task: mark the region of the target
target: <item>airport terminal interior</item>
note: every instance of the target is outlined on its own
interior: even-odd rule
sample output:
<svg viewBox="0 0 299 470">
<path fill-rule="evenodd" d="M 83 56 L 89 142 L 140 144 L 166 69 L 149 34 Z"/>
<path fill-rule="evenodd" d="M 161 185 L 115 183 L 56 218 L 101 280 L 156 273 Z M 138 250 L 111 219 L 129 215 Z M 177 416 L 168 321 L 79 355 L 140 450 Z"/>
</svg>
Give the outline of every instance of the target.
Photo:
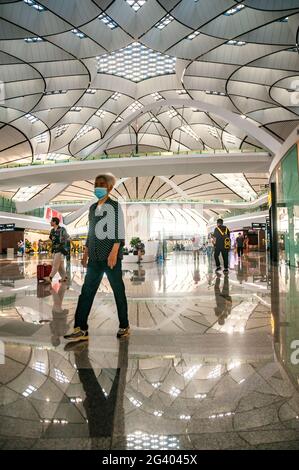
<svg viewBox="0 0 299 470">
<path fill-rule="evenodd" d="M 299 0 L 0 0 L 0 449 L 171 450 L 299 449 Z M 130 330 L 119 338 L 118 299 L 105 274 L 93 301 L 88 321 L 88 339 L 69 341 L 64 336 L 73 332 L 75 313 L 87 270 L 82 264 L 91 229 L 89 213 L 100 198 L 94 191 L 96 175 L 116 176 L 109 198 L 123 212 L 125 233 L 117 253 L 122 254 L 120 277 L 125 286 Z M 49 239 L 53 217 L 67 235 L 60 255 L 67 275 L 42 275 L 55 259 L 53 239 Z M 215 261 L 218 240 L 226 236 L 221 251 L 228 256 L 228 267 Z M 218 231 L 217 219 L 223 220 Z"/>
</svg>

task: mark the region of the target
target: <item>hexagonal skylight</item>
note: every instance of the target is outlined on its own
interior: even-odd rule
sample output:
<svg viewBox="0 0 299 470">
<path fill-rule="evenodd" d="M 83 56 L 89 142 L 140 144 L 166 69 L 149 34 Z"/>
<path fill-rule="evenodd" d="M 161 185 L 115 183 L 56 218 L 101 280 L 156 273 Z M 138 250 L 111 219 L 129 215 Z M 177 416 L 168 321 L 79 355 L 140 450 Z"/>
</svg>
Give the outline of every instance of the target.
<svg viewBox="0 0 299 470">
<path fill-rule="evenodd" d="M 156 52 L 137 42 L 134 42 L 128 46 L 115 52 L 97 57 L 98 65 L 97 72 L 102 73 L 111 74 L 131 80 L 135 82 L 139 82 L 145 79 L 161 75 L 171 74 L 175 72 L 175 68 L 176 58 L 172 57 Z"/>
</svg>

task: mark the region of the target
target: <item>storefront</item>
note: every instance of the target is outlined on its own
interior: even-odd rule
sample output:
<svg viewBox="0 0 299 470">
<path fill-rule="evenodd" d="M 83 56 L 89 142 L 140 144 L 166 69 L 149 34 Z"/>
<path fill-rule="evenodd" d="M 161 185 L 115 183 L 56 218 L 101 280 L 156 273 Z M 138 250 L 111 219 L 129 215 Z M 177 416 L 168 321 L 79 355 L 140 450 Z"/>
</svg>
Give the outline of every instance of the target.
<svg viewBox="0 0 299 470">
<path fill-rule="evenodd" d="M 299 267 L 299 172 L 298 161 L 299 157 L 298 150 L 298 143 L 296 142 L 286 151 L 274 169 L 271 175 L 271 212 L 272 240 L 273 244 L 272 257 L 273 261 L 278 261 L 292 266 Z"/>
</svg>

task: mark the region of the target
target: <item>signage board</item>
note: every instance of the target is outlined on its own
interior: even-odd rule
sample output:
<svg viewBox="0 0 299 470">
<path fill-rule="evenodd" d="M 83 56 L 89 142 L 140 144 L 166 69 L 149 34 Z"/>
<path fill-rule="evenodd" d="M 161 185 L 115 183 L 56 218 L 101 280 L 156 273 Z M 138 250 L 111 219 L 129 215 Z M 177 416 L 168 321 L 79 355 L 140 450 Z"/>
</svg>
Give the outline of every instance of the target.
<svg viewBox="0 0 299 470">
<path fill-rule="evenodd" d="M 265 229 L 266 227 L 266 223 L 252 223 L 252 229 Z"/>
<path fill-rule="evenodd" d="M 14 231 L 15 229 L 15 223 L 11 223 L 7 224 L 0 224 L 0 232 Z"/>
</svg>

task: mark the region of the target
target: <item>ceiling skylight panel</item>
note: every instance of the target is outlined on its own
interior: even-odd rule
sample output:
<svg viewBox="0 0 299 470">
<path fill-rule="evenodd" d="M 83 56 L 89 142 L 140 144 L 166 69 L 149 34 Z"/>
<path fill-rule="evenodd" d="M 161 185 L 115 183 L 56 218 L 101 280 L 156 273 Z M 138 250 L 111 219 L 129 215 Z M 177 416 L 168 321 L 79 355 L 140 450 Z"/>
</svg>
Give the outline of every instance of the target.
<svg viewBox="0 0 299 470">
<path fill-rule="evenodd" d="M 176 58 L 172 57 L 156 52 L 137 42 L 135 42 L 124 48 L 110 54 L 106 54 L 97 57 L 98 63 L 98 73 L 105 73 L 118 76 L 137 82 L 151 77 L 173 73 L 175 72 L 175 68 Z"/>
</svg>

